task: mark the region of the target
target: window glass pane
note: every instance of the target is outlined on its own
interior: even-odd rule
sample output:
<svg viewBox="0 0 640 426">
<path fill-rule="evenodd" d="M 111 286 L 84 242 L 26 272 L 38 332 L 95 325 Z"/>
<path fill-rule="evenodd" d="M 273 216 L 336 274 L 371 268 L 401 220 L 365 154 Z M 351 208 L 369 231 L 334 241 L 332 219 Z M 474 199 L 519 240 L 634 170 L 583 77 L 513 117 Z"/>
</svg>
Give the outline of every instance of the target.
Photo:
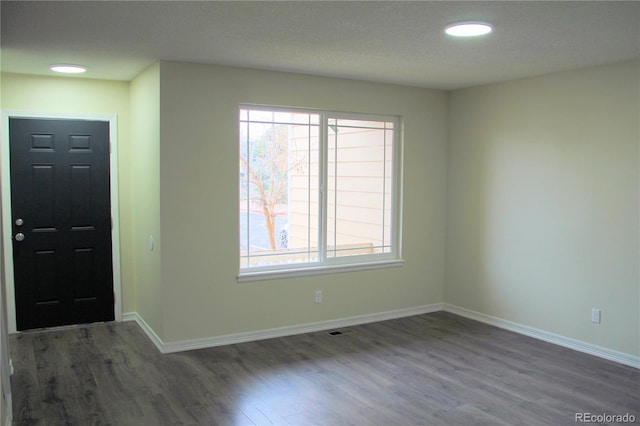
<svg viewBox="0 0 640 426">
<path fill-rule="evenodd" d="M 318 261 L 318 250 L 319 138 L 319 126 L 310 124 L 311 118 L 309 114 L 277 111 L 248 111 L 249 122 L 240 125 L 240 246 L 241 268 L 261 267 L 293 263 Z"/>
<path fill-rule="evenodd" d="M 259 122 L 272 122 L 274 113 L 273 111 L 257 110 L 249 110 L 249 114 L 248 116 L 250 121 Z"/>
<path fill-rule="evenodd" d="M 254 268 L 279 269 L 291 264 L 304 264 L 320 262 L 324 259 L 395 252 L 392 240 L 395 232 L 392 216 L 394 211 L 394 122 L 363 116 L 364 119 L 329 117 L 314 112 L 242 108 L 240 112 L 239 128 L 240 266 L 243 270 Z M 323 204 L 321 184 L 326 169 L 326 204 Z M 328 126 L 323 133 L 320 127 L 323 121 Z"/>
<path fill-rule="evenodd" d="M 329 121 L 328 135 L 329 139 L 328 149 L 327 258 L 387 252 L 391 252 L 391 231 L 393 138 L 384 129 L 384 122 L 353 120 Z"/>
<path fill-rule="evenodd" d="M 393 129 L 393 122 L 377 121 L 358 120 L 346 119 L 336 119 L 336 124 L 341 127 L 355 127 L 379 129 L 387 128 L 388 129 Z"/>
<path fill-rule="evenodd" d="M 320 180 L 319 145 L 319 126 L 292 126 L 292 137 L 290 146 L 289 173 L 290 178 L 289 189 L 290 196 L 289 205 L 289 248 L 297 252 L 307 252 L 309 257 L 300 261 L 314 262 L 318 260 L 319 211 L 320 207 L 319 202 L 320 191 L 319 184 Z"/>
<path fill-rule="evenodd" d="M 289 112 L 276 112 L 274 115 L 274 120 L 279 123 L 298 124 L 310 124 L 310 119 L 311 115 L 307 113 Z"/>
</svg>

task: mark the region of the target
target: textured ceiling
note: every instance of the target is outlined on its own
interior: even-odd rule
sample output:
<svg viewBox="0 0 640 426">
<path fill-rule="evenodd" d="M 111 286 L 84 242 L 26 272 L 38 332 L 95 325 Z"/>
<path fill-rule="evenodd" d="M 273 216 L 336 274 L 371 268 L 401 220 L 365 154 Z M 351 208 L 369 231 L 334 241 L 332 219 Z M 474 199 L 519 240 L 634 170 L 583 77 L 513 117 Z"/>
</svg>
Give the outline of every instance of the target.
<svg viewBox="0 0 640 426">
<path fill-rule="evenodd" d="M 2 0 L 1 6 L 1 68 L 4 72 L 47 74 L 51 63 L 76 63 L 86 65 L 89 71 L 80 78 L 130 80 L 146 67 L 158 60 L 173 60 L 307 73 L 445 89 L 459 88 L 640 57 L 640 2 L 592 1 L 461 2 L 455 1 L 375 1 L 224 2 L 150 1 L 51 1 L 39 2 Z M 456 39 L 443 34 L 444 25 L 461 20 L 484 20 L 496 26 L 493 34 L 476 39 Z"/>
</svg>

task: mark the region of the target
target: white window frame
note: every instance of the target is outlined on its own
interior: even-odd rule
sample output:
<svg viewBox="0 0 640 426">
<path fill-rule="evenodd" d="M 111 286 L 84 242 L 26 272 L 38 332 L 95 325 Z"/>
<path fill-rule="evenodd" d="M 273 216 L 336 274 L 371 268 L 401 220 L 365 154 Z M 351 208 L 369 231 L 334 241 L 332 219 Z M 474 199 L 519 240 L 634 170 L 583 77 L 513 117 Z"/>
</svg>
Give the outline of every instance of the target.
<svg viewBox="0 0 640 426">
<path fill-rule="evenodd" d="M 262 266 L 247 268 L 239 268 L 238 282 L 245 282 L 344 272 L 396 267 L 403 266 L 402 251 L 402 172 L 403 154 L 402 139 L 403 130 L 400 116 L 358 113 L 351 113 L 335 111 L 260 105 L 242 104 L 239 108 L 237 118 L 240 126 L 240 110 L 275 111 L 310 114 L 317 114 L 319 118 L 320 167 L 319 174 L 319 218 L 318 243 L 319 247 L 318 260 L 314 262 Z M 327 258 L 327 194 L 326 187 L 328 180 L 328 152 L 329 144 L 327 132 L 328 120 L 337 119 L 393 122 L 392 197 L 391 220 L 391 252 Z"/>
</svg>

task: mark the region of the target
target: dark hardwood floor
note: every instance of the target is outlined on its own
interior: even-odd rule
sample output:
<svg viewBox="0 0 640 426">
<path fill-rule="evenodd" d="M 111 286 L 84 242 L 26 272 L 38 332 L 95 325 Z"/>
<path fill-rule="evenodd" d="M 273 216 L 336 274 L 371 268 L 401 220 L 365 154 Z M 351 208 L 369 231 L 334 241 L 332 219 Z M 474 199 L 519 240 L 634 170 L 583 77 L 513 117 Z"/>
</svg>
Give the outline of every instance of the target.
<svg viewBox="0 0 640 426">
<path fill-rule="evenodd" d="M 10 336 L 10 349 L 15 371 L 12 382 L 14 425 L 261 425 L 265 424 L 310 425 L 575 425 L 575 413 L 608 414 L 632 414 L 640 423 L 640 370 L 628 367 L 445 313 L 441 312 L 352 327 L 337 337 L 321 332 L 167 355 L 160 355 L 135 323 L 110 323 L 56 331 L 26 333 Z"/>
</svg>

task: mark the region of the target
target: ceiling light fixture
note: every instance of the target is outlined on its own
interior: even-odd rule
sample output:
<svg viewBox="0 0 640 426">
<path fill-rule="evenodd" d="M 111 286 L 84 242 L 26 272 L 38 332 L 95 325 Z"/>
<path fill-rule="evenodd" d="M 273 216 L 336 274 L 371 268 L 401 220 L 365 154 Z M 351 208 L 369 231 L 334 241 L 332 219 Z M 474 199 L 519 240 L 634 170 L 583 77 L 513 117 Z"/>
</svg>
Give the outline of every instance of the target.
<svg viewBox="0 0 640 426">
<path fill-rule="evenodd" d="M 472 37 L 484 35 L 493 32 L 493 26 L 487 23 L 483 22 L 459 22 L 449 25 L 445 28 L 445 32 L 449 35 L 459 37 Z"/>
<path fill-rule="evenodd" d="M 55 72 L 71 74 L 75 74 L 84 73 L 86 70 L 86 68 L 82 66 L 77 65 L 65 64 L 56 64 L 50 66 L 49 69 Z"/>
</svg>

